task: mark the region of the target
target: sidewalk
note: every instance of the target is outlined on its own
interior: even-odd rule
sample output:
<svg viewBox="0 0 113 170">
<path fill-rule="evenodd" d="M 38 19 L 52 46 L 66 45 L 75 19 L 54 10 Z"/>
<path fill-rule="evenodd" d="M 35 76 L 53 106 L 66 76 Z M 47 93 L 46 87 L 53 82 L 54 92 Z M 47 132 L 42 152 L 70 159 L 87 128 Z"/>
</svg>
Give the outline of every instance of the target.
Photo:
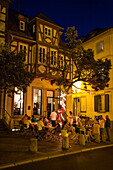
<svg viewBox="0 0 113 170">
<path fill-rule="evenodd" d="M 78 145 L 80 144 L 74 144 L 76 143 L 72 140 L 70 140 L 70 145 L 71 147 L 67 150 L 63 150 L 62 147 L 62 139 L 59 140 L 61 141 L 49 141 L 45 140 L 41 141 L 38 142 L 38 151 L 37 153 L 33 153 L 29 152 L 30 139 L 27 136 L 26 138 L 19 135 L 15 135 L 11 136 L 7 136 L 1 137 L 0 135 L 0 169 L 18 165 L 32 162 L 41 160 L 48 159 L 56 157 L 61 156 L 72 154 L 86 151 L 90 150 L 97 149 L 104 147 L 108 147 L 113 146 L 113 135 L 110 142 L 102 143 L 96 143 L 94 142 L 88 143 L 87 142 L 85 146 Z"/>
</svg>

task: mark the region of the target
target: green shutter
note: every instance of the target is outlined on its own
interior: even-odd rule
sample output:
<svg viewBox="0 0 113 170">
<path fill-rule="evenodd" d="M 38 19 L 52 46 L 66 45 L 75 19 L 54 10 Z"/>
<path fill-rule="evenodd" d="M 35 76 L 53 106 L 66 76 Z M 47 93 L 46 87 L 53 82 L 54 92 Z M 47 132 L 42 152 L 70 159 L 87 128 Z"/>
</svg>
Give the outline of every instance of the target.
<svg viewBox="0 0 113 170">
<path fill-rule="evenodd" d="M 98 96 L 94 96 L 94 111 L 97 112 L 98 112 Z"/>
<path fill-rule="evenodd" d="M 109 112 L 109 94 L 105 94 L 105 112 Z"/>
</svg>

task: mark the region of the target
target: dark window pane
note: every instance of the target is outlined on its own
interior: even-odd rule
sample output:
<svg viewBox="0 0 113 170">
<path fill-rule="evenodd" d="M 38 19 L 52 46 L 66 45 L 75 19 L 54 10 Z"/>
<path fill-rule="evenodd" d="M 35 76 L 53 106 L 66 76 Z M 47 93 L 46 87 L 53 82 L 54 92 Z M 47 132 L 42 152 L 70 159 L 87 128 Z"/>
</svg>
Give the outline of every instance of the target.
<svg viewBox="0 0 113 170">
<path fill-rule="evenodd" d="M 109 112 L 109 94 L 106 94 L 105 97 L 105 111 L 108 112 Z"/>
</svg>

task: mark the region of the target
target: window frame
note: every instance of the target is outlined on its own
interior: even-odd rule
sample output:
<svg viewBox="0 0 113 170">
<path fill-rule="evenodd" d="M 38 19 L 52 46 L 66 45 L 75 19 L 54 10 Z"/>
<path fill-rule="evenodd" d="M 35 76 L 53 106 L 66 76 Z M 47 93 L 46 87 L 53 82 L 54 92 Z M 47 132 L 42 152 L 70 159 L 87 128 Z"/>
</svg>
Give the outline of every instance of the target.
<svg viewBox="0 0 113 170">
<path fill-rule="evenodd" d="M 19 28 L 21 31 L 25 31 L 25 22 L 20 20 L 19 24 Z"/>
<path fill-rule="evenodd" d="M 109 94 L 97 94 L 99 95 L 95 95 L 94 98 L 94 110 L 95 112 L 104 113 L 109 112 Z"/>
<path fill-rule="evenodd" d="M 57 50 L 53 49 L 50 49 L 50 66 L 53 67 L 57 67 L 57 58 L 58 60 L 57 54 L 58 54 Z M 56 54 L 56 55 L 55 56 L 55 54 Z"/>
<path fill-rule="evenodd" d="M 97 53 L 103 52 L 104 50 L 104 41 L 99 41 L 101 42 L 98 42 L 96 46 L 97 46 L 96 49 L 97 49 Z M 102 43 L 102 48 L 101 46 Z"/>
<path fill-rule="evenodd" d="M 40 46 L 38 47 L 38 64 L 43 64 L 43 65 L 46 65 L 47 64 L 47 47 L 44 46 Z M 43 51 L 41 52 L 41 51 Z M 42 50 L 41 49 L 42 49 Z M 45 52 L 44 52 L 45 51 Z"/>
<path fill-rule="evenodd" d="M 39 88 L 33 88 L 33 113 L 34 115 L 40 115 L 41 116 L 42 115 L 42 89 L 39 89 Z M 34 95 L 35 95 L 34 93 L 35 93 L 35 90 L 39 90 L 40 91 L 41 95 L 39 96 L 38 94 L 36 99 L 36 102 L 35 102 L 35 96 Z M 36 109 L 39 109 L 36 111 L 37 114 L 35 114 L 34 106 L 35 104 L 39 104 L 39 105 L 37 105 Z M 37 100 L 40 98 L 40 101 Z M 38 106 L 39 108 L 37 108 Z M 37 103 L 36 103 L 37 102 Z M 40 110 L 40 111 L 39 110 Z M 39 112 L 38 112 L 39 111 Z M 40 112 L 40 113 L 39 113 Z M 39 114 L 38 113 L 39 113 Z"/>
<path fill-rule="evenodd" d="M 44 36 L 48 37 L 52 37 L 52 28 L 48 27 L 49 26 L 44 26 Z"/>
<path fill-rule="evenodd" d="M 59 65 L 60 69 L 63 69 L 64 67 L 64 55 L 59 55 Z"/>
<path fill-rule="evenodd" d="M 13 114 L 14 116 L 23 116 L 24 115 L 24 109 L 26 109 L 24 108 L 24 92 L 22 90 L 20 90 L 17 87 L 15 87 L 15 91 L 17 91 L 18 92 L 13 94 Z M 16 108 L 16 103 L 15 102 L 17 102 L 16 100 L 16 96 L 20 96 L 20 99 L 17 101 L 20 102 L 19 106 L 20 105 L 20 107 Z M 19 113 L 21 112 L 22 114 L 18 114 L 18 111 L 15 110 L 18 109 L 19 110 Z M 22 102 L 21 102 L 21 99 L 22 99 Z M 15 103 L 15 104 L 14 103 Z M 17 114 L 16 114 L 17 113 Z"/>
<path fill-rule="evenodd" d="M 25 59 L 24 63 L 27 64 L 28 62 L 28 44 L 20 43 L 19 43 L 18 47 L 19 45 L 19 51 L 21 51 L 22 53 L 22 51 L 26 53 Z"/>
</svg>

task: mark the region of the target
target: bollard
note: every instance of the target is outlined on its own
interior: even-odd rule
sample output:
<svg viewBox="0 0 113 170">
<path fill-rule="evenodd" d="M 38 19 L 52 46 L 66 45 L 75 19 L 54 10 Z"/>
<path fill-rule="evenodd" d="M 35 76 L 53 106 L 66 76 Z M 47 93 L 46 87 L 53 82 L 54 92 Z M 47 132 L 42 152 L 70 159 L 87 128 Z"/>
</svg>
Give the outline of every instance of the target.
<svg viewBox="0 0 113 170">
<path fill-rule="evenodd" d="M 37 153 L 38 149 L 38 142 L 36 138 L 31 138 L 30 141 L 30 152 L 32 152 Z"/>
<path fill-rule="evenodd" d="M 62 142 L 62 148 L 64 149 L 68 149 L 69 147 L 69 141 L 68 134 L 64 136 L 61 137 L 63 137 Z"/>
<path fill-rule="evenodd" d="M 95 133 L 94 135 L 95 139 L 95 142 L 100 143 L 100 134 L 99 133 Z"/>
<path fill-rule="evenodd" d="M 80 134 L 79 137 L 79 144 L 85 146 L 85 136 L 82 134 Z"/>
</svg>

